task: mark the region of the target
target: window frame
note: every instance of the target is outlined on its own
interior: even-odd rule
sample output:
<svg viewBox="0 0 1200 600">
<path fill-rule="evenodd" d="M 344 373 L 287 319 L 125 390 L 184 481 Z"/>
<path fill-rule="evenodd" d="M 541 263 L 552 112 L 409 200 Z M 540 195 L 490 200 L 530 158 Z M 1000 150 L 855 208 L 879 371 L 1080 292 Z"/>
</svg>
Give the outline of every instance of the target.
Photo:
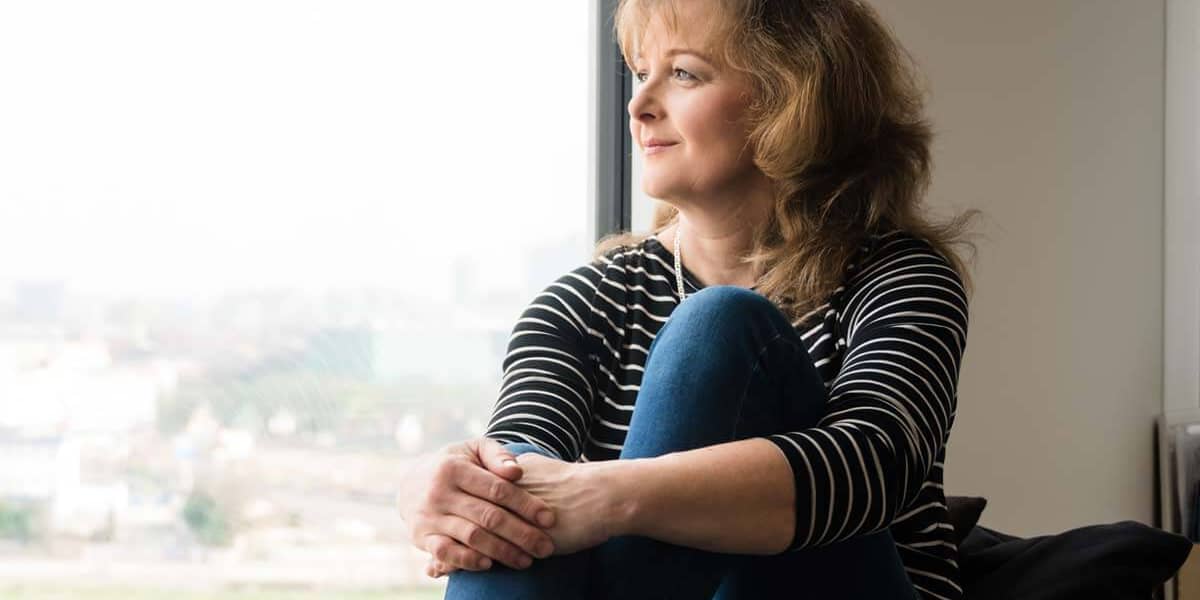
<svg viewBox="0 0 1200 600">
<path fill-rule="evenodd" d="M 632 142 L 629 133 L 628 103 L 632 96 L 633 83 L 631 73 L 625 68 L 619 45 L 612 32 L 613 21 L 618 0 L 592 0 L 595 19 L 593 30 L 595 42 L 595 107 L 593 123 L 593 143 L 596 159 L 594 166 L 594 188 L 593 236 L 596 241 L 611 233 L 630 231 L 632 216 L 632 163 Z"/>
</svg>

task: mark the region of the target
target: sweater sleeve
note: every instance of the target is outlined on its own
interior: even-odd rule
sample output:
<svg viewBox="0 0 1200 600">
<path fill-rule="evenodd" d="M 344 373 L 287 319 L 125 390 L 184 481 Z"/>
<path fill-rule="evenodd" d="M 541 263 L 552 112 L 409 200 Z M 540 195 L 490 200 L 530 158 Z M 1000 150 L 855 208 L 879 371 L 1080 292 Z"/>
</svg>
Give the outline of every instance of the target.
<svg viewBox="0 0 1200 600">
<path fill-rule="evenodd" d="M 594 261 L 560 277 L 535 296 L 517 320 L 508 342 L 506 355 L 502 363 L 503 375 L 499 392 L 485 436 L 503 442 L 527 442 L 551 451 L 562 460 L 574 462 L 581 456 L 592 416 L 592 403 L 596 395 L 596 384 L 587 346 L 594 333 L 589 324 L 597 288 L 602 278 L 603 261 Z"/>
<path fill-rule="evenodd" d="M 961 279 L 945 259 L 924 244 L 889 253 L 855 275 L 848 284 L 841 316 L 847 341 L 842 367 L 832 383 L 826 415 L 812 428 L 764 436 L 780 448 L 792 467 L 796 486 L 796 514 L 794 538 L 786 552 L 825 545 L 886 529 L 916 498 L 948 436 L 956 408 L 956 387 L 967 335 L 968 307 Z"/>
</svg>

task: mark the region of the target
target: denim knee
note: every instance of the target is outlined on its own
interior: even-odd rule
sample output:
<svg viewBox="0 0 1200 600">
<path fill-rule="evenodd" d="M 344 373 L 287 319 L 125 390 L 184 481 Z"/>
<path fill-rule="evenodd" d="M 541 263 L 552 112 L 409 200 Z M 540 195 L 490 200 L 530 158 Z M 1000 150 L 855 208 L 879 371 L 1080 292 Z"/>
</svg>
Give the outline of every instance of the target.
<svg viewBox="0 0 1200 600">
<path fill-rule="evenodd" d="M 689 322 L 701 331 L 728 341 L 730 336 L 739 336 L 754 330 L 769 337 L 790 325 L 781 311 L 765 296 L 747 288 L 729 285 L 717 285 L 703 288 L 685 299 L 669 317 L 668 322 Z M 748 327 L 746 323 L 755 323 L 758 327 Z"/>
<path fill-rule="evenodd" d="M 716 304 L 726 307 L 726 310 L 731 310 L 730 306 L 750 308 L 761 308 L 774 305 L 765 296 L 747 288 L 731 285 L 711 285 L 687 296 L 687 301 L 679 305 L 679 311 L 686 307 L 695 307 L 699 305 Z"/>
</svg>

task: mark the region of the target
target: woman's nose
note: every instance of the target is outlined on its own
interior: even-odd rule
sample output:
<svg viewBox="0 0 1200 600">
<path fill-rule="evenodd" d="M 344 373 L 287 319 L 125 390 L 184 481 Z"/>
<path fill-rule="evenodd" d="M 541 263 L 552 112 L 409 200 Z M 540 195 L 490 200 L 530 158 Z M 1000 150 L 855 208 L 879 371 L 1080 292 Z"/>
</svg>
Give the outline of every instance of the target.
<svg viewBox="0 0 1200 600">
<path fill-rule="evenodd" d="M 639 89 L 635 91 L 628 104 L 628 112 L 632 120 L 642 120 L 646 118 L 654 118 L 659 108 L 656 99 L 650 95 L 645 83 Z"/>
<path fill-rule="evenodd" d="M 629 119 L 636 121 L 647 121 L 656 118 L 655 109 L 652 109 L 653 103 L 635 95 L 629 102 Z"/>
</svg>

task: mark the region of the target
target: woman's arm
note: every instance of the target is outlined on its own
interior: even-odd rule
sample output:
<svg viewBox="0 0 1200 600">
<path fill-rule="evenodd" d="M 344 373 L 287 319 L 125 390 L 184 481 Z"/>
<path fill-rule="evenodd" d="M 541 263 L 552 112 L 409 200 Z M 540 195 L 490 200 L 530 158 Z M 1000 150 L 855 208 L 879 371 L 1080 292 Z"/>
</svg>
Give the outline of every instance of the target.
<svg viewBox="0 0 1200 600">
<path fill-rule="evenodd" d="M 762 438 L 753 438 L 650 458 L 595 462 L 599 489 L 611 490 L 614 514 L 609 517 L 613 535 L 641 535 L 675 544 L 715 552 L 765 555 L 782 553 L 793 538 L 795 513 L 793 474 L 786 458 L 774 444 Z"/>
<path fill-rule="evenodd" d="M 752 554 L 773 554 L 783 551 L 792 537 L 795 506 L 791 470 L 782 452 L 766 439 L 754 438 L 649 458 L 568 463 L 529 452 L 516 458 L 524 473 L 517 485 L 546 503 L 556 515 L 556 523 L 547 531 L 554 541 L 555 554 L 569 554 L 592 547 L 618 535 L 638 535 L 717 552 Z"/>
</svg>

